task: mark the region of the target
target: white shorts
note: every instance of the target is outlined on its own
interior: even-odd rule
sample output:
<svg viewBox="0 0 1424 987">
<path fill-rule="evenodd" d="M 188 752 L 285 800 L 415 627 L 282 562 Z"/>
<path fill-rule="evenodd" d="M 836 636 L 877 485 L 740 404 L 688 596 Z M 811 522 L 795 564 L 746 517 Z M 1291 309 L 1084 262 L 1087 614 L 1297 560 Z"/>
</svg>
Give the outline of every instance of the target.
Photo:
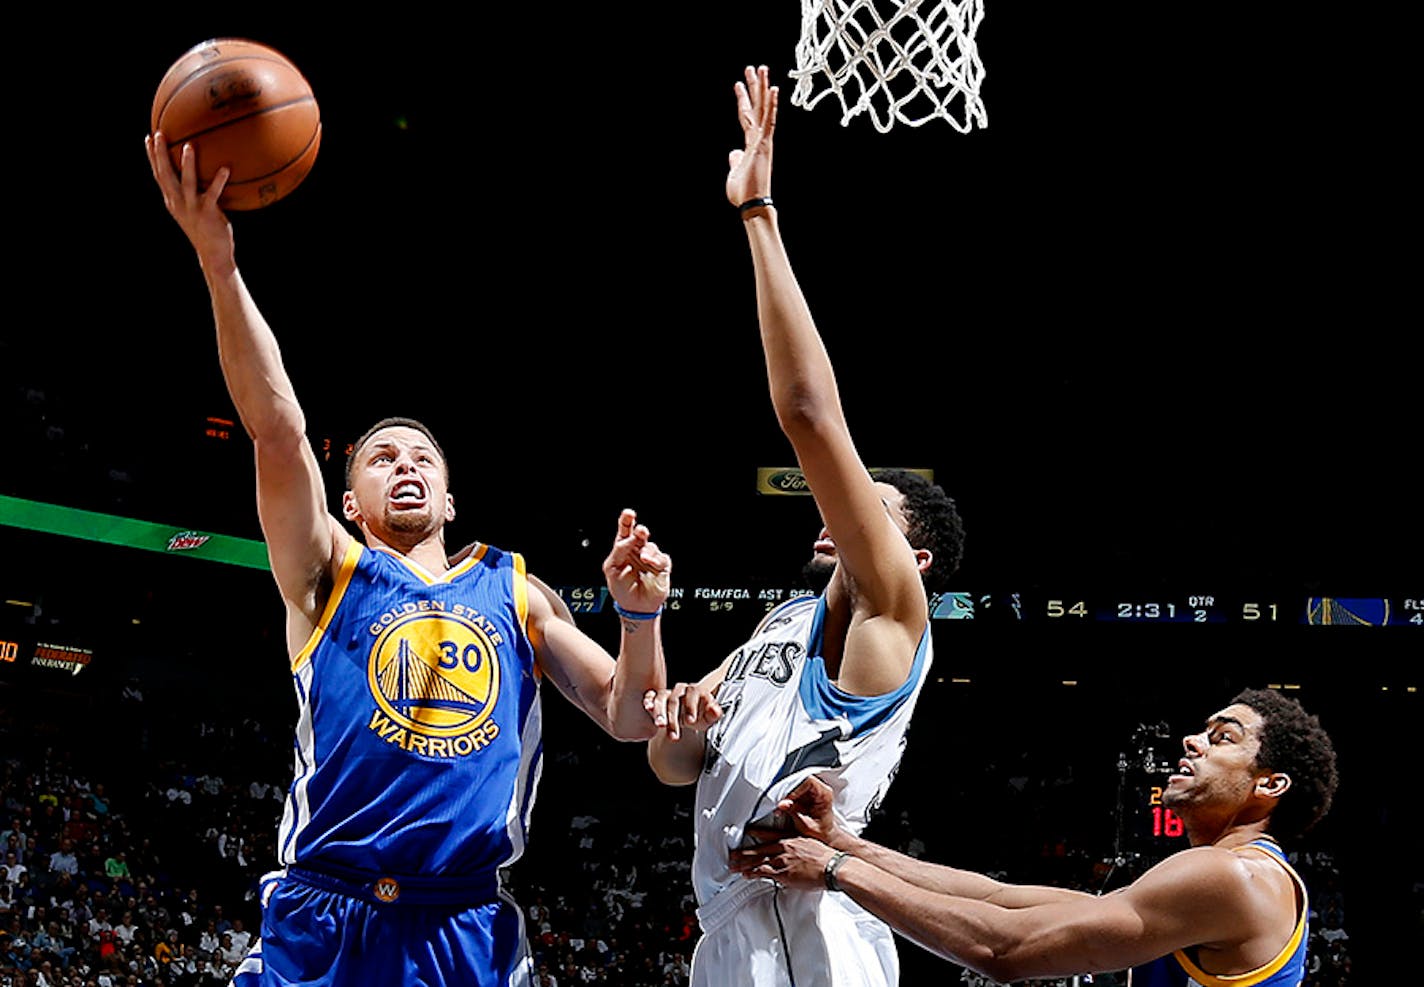
<svg viewBox="0 0 1424 987">
<path fill-rule="evenodd" d="M 899 964 L 892 930 L 842 893 L 784 890 L 767 881 L 746 881 L 722 892 L 697 913 L 704 933 L 694 949 L 689 987 L 893 987 L 899 982 Z"/>
</svg>

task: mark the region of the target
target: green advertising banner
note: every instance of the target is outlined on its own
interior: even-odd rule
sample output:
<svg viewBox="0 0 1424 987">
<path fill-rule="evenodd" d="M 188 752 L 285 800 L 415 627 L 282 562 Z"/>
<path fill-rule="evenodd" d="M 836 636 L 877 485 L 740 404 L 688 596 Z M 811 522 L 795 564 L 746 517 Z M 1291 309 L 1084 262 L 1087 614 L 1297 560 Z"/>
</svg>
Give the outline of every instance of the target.
<svg viewBox="0 0 1424 987">
<path fill-rule="evenodd" d="M 0 524 L 64 536 L 175 555 L 184 555 L 234 565 L 265 570 L 269 568 L 265 543 L 261 541 L 139 520 L 0 495 Z"/>
</svg>

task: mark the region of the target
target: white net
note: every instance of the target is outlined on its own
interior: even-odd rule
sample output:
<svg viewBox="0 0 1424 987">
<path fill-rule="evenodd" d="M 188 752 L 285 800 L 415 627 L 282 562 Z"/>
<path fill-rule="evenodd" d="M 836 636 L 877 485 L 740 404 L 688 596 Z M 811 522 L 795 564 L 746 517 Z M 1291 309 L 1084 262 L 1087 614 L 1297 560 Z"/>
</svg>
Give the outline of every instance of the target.
<svg viewBox="0 0 1424 987">
<path fill-rule="evenodd" d="M 877 129 L 885 133 L 897 122 L 916 127 L 939 117 L 964 134 L 974 126 L 987 127 L 987 116 L 979 91 L 985 73 L 974 39 L 983 16 L 983 0 L 802 0 L 801 37 L 796 49 L 797 67 L 789 75 L 796 81 L 790 102 L 808 110 L 833 93 L 842 107 L 841 125 L 868 110 Z"/>
</svg>

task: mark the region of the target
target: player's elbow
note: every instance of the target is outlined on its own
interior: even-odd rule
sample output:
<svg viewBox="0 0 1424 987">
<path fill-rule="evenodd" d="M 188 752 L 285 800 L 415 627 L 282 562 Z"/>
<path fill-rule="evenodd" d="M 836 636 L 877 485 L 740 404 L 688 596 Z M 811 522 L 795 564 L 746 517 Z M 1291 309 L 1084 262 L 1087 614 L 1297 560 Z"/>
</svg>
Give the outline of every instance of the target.
<svg viewBox="0 0 1424 987">
<path fill-rule="evenodd" d="M 660 783 L 673 787 L 682 787 L 695 783 L 699 774 L 699 766 L 687 763 L 685 758 L 679 758 L 676 752 L 667 750 L 664 742 L 655 738 L 649 743 L 648 756 L 649 766 Z"/>
<path fill-rule="evenodd" d="M 1010 930 L 985 930 L 979 937 L 972 955 L 964 958 L 964 964 L 1000 984 L 1012 984 L 1026 979 L 1057 975 L 1063 953 L 1063 943 L 1055 938 L 1049 949 L 1042 936 L 1036 936 L 1031 933 L 1019 935 Z"/>
<path fill-rule="evenodd" d="M 1026 943 L 1010 929 L 992 922 L 971 920 L 967 923 L 951 922 L 941 929 L 932 924 L 923 930 L 924 945 L 930 950 L 950 961 L 973 970 L 999 984 L 1012 984 L 1035 974 L 1025 961 L 1027 957 Z"/>
<path fill-rule="evenodd" d="M 839 407 L 839 400 L 833 387 L 817 386 L 808 381 L 798 381 L 778 388 L 774 394 L 774 404 L 779 424 L 783 432 L 794 442 L 801 438 L 809 439 L 839 427 L 842 420 Z"/>
<path fill-rule="evenodd" d="M 1025 974 L 1018 963 L 1014 962 L 1011 957 L 998 954 L 986 947 L 979 951 L 978 955 L 965 958 L 965 965 L 993 981 L 1000 984 L 1014 983 L 1025 978 Z"/>
</svg>

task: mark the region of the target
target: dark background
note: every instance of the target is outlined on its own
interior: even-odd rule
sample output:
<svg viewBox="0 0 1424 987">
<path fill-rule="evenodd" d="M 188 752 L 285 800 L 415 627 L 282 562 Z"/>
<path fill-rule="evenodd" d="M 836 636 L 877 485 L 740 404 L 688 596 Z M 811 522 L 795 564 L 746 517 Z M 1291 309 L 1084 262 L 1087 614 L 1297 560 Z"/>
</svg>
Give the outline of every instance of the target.
<svg viewBox="0 0 1424 987">
<path fill-rule="evenodd" d="M 829 101 L 808 112 L 789 104 L 799 12 L 785 1 L 746 12 L 683 4 L 485 8 L 442 17 L 388 9 L 330 18 L 188 12 L 100 24 L 31 23 L 11 68 L 30 110 L 13 118 L 7 172 L 11 310 L 0 332 L 0 408 L 9 440 L 0 493 L 256 539 L 249 443 L 206 438 L 207 417 L 234 418 L 216 363 L 206 291 L 190 248 L 164 210 L 141 150 L 154 89 L 169 63 L 206 37 L 248 36 L 286 52 L 311 80 L 324 120 L 321 153 L 306 183 L 270 209 L 234 215 L 240 267 L 279 339 L 318 449 L 329 440 L 333 506 L 344 444 L 387 413 L 426 420 L 449 453 L 459 514 L 450 536 L 524 551 L 533 572 L 558 585 L 593 584 L 619 508 L 635 505 L 674 559 L 684 588 L 792 586 L 819 524 L 808 499 L 758 496 L 755 469 L 793 465 L 766 395 L 745 237 L 723 193 L 727 151 L 740 142 L 731 89 L 745 63 L 765 62 L 784 89 L 774 186 L 788 248 L 837 368 L 848 419 L 868 465 L 926 468 L 958 499 L 970 534 L 958 590 L 1001 601 L 1020 592 L 1030 618 L 935 624 L 940 668 L 897 789 L 926 804 L 925 819 L 972 843 L 1002 824 L 1003 806 L 935 804 L 949 778 L 998 753 L 1071 754 L 1084 782 L 1079 839 L 1111 847 L 1116 758 L 1139 724 L 1169 720 L 1175 737 L 1247 685 L 1291 683 L 1338 737 L 1344 783 L 1322 838 L 1344 857 L 1363 964 L 1390 932 L 1419 924 L 1411 757 L 1418 744 L 1419 629 L 1300 627 L 1311 596 L 1420 599 L 1418 327 L 1404 254 L 1418 215 L 1404 142 L 1414 116 L 1393 15 L 1304 4 L 1233 10 L 991 3 L 979 36 L 989 128 L 963 135 L 941 121 L 879 134 L 864 115 L 843 126 Z M 8 670 L 11 702 L 64 694 L 103 732 L 104 690 L 130 676 L 184 691 L 196 708 L 236 698 L 290 716 L 277 598 L 267 575 L 0 528 L 6 598 L 44 601 L 39 621 L 96 647 L 91 677 L 59 686 Z M 1281 604 L 1274 626 L 1150 626 L 1044 619 L 1046 601 L 1184 599 L 1187 593 Z M 758 613 L 754 600 L 729 612 L 689 606 L 666 622 L 673 676 L 696 677 L 744 637 Z M 548 746 L 598 741 L 554 698 Z M 639 752 L 616 748 L 611 776 L 640 778 Z M 559 799 L 560 775 L 551 766 L 540 803 Z"/>
</svg>

